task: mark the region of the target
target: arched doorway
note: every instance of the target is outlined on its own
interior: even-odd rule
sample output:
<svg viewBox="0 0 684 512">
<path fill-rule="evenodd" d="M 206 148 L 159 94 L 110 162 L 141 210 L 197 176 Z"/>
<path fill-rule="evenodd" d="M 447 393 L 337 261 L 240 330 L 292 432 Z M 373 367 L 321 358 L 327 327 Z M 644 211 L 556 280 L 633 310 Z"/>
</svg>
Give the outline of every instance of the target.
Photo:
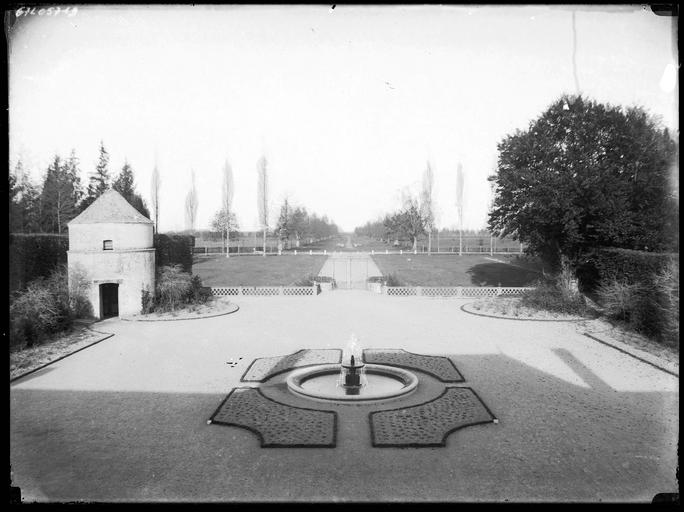
<svg viewBox="0 0 684 512">
<path fill-rule="evenodd" d="M 105 283 L 99 285 L 100 291 L 100 304 L 101 318 L 118 317 L 118 287 L 119 287 L 118 283 Z"/>
</svg>

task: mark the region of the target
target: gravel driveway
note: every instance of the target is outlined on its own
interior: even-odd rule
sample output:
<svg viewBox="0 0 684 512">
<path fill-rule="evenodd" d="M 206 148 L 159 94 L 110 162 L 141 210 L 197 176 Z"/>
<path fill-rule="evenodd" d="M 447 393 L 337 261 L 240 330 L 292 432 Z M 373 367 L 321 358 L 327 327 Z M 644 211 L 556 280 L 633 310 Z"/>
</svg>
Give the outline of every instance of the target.
<svg viewBox="0 0 684 512">
<path fill-rule="evenodd" d="M 453 501 L 650 501 L 656 493 L 677 492 L 678 378 L 581 335 L 576 324 L 489 319 L 460 312 L 464 300 L 385 296 L 357 290 L 339 290 L 314 297 L 240 297 L 236 314 L 202 320 L 151 323 L 123 322 L 112 318 L 97 324 L 98 330 L 115 333 L 113 337 L 13 383 L 10 388 L 10 457 L 14 481 L 27 501 L 237 501 L 342 500 Z M 239 428 L 207 424 L 207 419 L 234 386 L 253 359 L 290 353 L 303 348 L 343 348 L 353 331 L 364 348 L 401 348 L 414 353 L 448 355 L 500 423 L 472 426 L 452 433 L 445 448 L 371 448 L 368 421 L 340 421 L 336 448 L 260 448 L 255 434 Z"/>
</svg>

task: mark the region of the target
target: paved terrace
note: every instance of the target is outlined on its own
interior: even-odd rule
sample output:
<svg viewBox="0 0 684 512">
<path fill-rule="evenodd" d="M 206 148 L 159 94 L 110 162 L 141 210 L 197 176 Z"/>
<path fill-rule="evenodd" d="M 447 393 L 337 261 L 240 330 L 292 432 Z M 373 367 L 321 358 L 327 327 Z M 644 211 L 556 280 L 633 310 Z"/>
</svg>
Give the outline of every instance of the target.
<svg viewBox="0 0 684 512">
<path fill-rule="evenodd" d="M 650 501 L 656 493 L 678 491 L 675 470 L 679 427 L 677 378 L 581 335 L 574 323 L 500 320 L 473 316 L 458 310 L 464 300 L 389 297 L 356 290 L 340 290 L 313 297 L 239 297 L 240 312 L 210 319 L 152 323 L 123 322 L 114 318 L 94 325 L 116 336 L 11 384 L 10 455 L 14 478 L 26 501 L 192 501 L 309 500 Z M 241 428 L 206 424 L 209 417 L 232 388 L 246 385 L 239 379 L 254 358 L 288 354 L 303 348 L 343 348 L 353 331 L 365 348 L 401 348 L 415 353 L 447 355 L 500 422 L 467 427 L 451 434 L 444 448 L 372 448 L 366 412 L 350 413 L 352 420 L 339 422 L 336 448 L 261 448 L 255 434 Z"/>
</svg>

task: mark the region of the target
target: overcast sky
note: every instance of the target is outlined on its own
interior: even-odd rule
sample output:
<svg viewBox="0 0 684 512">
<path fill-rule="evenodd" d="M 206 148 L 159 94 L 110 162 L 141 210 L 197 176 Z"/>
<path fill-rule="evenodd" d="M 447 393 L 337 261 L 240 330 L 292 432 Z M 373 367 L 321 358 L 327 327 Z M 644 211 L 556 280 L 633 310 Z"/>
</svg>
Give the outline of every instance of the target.
<svg viewBox="0 0 684 512">
<path fill-rule="evenodd" d="M 614 104 L 643 106 L 674 130 L 678 130 L 675 68 L 678 62 L 672 18 L 660 17 L 638 6 L 605 8 L 542 6 L 442 7 L 280 6 L 81 7 L 75 16 L 21 16 L 10 31 L 10 165 L 20 157 L 35 179 L 40 179 L 55 152 L 65 157 L 75 147 L 85 181 L 96 165 L 100 139 L 111 155 L 110 169 L 115 176 L 127 158 L 135 172 L 138 191 L 149 202 L 151 173 L 156 159 L 162 176 L 160 231 L 184 229 L 184 204 L 192 169 L 196 174 L 199 200 L 198 227 L 207 227 L 220 205 L 221 168 L 227 157 L 235 174 L 235 207 L 242 230 L 256 226 L 256 162 L 263 153 L 269 162 L 273 220 L 284 197 L 314 212 L 327 215 L 346 231 L 398 208 L 402 189 L 408 187 L 417 192 L 428 159 L 434 168 L 438 226 L 456 226 L 455 192 L 457 163 L 462 161 L 465 178 L 464 228 L 485 226 L 489 189 L 486 178 L 495 168 L 497 143 L 506 135 L 526 126 L 563 93 L 574 93 L 572 9 L 576 10 L 576 65 L 579 90 L 590 98 Z"/>
</svg>

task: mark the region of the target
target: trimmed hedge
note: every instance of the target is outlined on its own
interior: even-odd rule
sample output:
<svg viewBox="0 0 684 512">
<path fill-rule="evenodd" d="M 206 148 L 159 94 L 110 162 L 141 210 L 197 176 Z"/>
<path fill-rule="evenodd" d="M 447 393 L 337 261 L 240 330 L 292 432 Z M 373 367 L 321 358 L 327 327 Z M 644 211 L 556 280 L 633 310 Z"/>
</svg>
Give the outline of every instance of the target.
<svg viewBox="0 0 684 512">
<path fill-rule="evenodd" d="M 191 235 L 176 235 L 154 234 L 154 245 L 156 249 L 156 265 L 158 269 L 162 267 L 180 265 L 183 271 L 192 274 L 193 250 L 195 242 L 195 237 Z"/>
<path fill-rule="evenodd" d="M 615 281 L 627 284 L 633 284 L 651 281 L 655 275 L 667 268 L 672 262 L 678 260 L 678 253 L 657 253 L 617 248 L 596 249 L 584 258 L 576 270 L 577 275 L 584 290 L 589 291 L 595 291 L 601 283 L 606 283 Z"/>
<path fill-rule="evenodd" d="M 9 249 L 10 279 L 10 291 L 17 291 L 25 288 L 29 282 L 35 279 L 48 276 L 61 265 L 67 263 L 68 235 L 35 233 L 11 233 Z"/>
</svg>

